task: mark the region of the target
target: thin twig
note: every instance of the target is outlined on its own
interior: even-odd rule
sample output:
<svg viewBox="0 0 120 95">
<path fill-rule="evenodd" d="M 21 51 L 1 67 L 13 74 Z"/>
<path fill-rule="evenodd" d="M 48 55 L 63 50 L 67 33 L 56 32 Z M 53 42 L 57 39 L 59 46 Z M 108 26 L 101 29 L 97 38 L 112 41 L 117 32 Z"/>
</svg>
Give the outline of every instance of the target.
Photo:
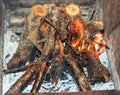
<svg viewBox="0 0 120 95">
<path fill-rule="evenodd" d="M 30 67 L 38 64 L 39 63 L 34 63 L 32 64 L 28 64 L 28 65 L 17 68 L 12 69 L 8 69 L 3 71 L 5 74 L 12 73 L 25 70 Z"/>
<path fill-rule="evenodd" d="M 92 11 L 92 13 L 88 19 L 88 21 L 92 20 L 93 17 L 96 11 L 96 6 L 95 6 Z"/>
</svg>

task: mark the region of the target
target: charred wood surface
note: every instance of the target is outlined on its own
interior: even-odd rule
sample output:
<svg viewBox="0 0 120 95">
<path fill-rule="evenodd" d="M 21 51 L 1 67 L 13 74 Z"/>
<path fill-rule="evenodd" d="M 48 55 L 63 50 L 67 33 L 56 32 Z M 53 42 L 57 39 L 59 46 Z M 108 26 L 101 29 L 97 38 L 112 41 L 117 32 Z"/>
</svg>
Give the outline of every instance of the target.
<svg viewBox="0 0 120 95">
<path fill-rule="evenodd" d="M 69 27 L 65 25 L 69 25 L 69 21 L 73 21 L 73 23 L 76 18 L 81 18 L 79 12 L 79 7 L 75 6 L 77 5 L 73 5 L 69 8 L 67 5 L 66 14 L 63 12 L 62 8 L 56 6 L 52 6 L 51 8 L 52 10 L 48 16 L 46 10 L 45 8 L 44 10 L 44 6 L 40 5 L 36 5 L 31 8 L 30 16 L 29 14 L 28 18 L 27 16 L 24 25 L 24 32 L 22 33 L 20 43 L 17 50 L 15 54 L 8 64 L 8 68 L 13 70 L 14 71 L 18 70 L 13 68 L 18 68 L 19 71 L 20 70 L 28 68 L 26 72 L 9 90 L 7 93 L 21 93 L 23 85 L 27 82 L 29 83 L 30 82 L 29 80 L 35 72 L 35 81 L 34 86 L 31 92 L 34 93 L 36 93 L 37 92 L 40 85 L 41 85 L 42 79 L 46 70 L 45 66 L 47 62 L 46 61 L 50 54 L 54 51 L 58 52 L 59 51 L 60 56 L 64 57 L 64 44 L 68 46 L 70 50 L 68 55 L 69 63 L 70 64 L 72 68 L 76 78 L 79 86 L 82 91 L 92 90 L 91 89 L 89 83 L 89 82 L 82 69 L 82 67 L 80 67 L 78 63 L 79 63 L 77 59 L 75 59 L 76 54 L 73 54 L 73 48 L 71 44 L 70 46 L 70 41 L 66 42 L 70 39 L 69 38 L 67 39 L 67 30 L 65 30 Z M 93 82 L 103 78 L 106 83 L 110 78 L 110 76 L 108 70 L 102 65 L 100 63 L 99 59 L 95 57 L 95 56 L 94 52 L 92 56 L 91 52 L 90 54 L 88 54 L 93 63 L 91 66 L 94 67 L 91 71 L 93 74 L 92 79 L 93 77 Z M 19 68 L 22 64 L 23 65 L 30 59 L 31 53 L 34 47 L 35 47 L 41 52 L 41 56 L 38 60 L 37 58 L 37 64 L 32 66 L 33 65 L 28 66 L 27 67 L 27 64 L 25 68 Z M 58 72 L 56 72 L 56 75 L 58 76 L 63 72 L 59 70 L 63 70 L 58 68 L 57 67 Z M 54 20 L 53 21 L 54 13 L 57 18 Z M 75 11 L 75 15 L 73 11 L 71 14 L 72 9 L 71 11 L 72 7 Z M 57 63 L 59 66 L 59 62 L 62 64 L 61 60 L 60 59 Z M 60 66 L 62 69 L 62 66 L 61 64 Z M 47 21 L 47 19 L 49 20 L 51 21 Z M 56 44 L 57 42 L 58 40 L 58 44 Z M 45 65 L 44 63 L 43 61 L 45 61 Z M 34 64 L 34 61 L 33 63 L 30 64 Z M 68 17 L 65 16 L 68 15 Z M 98 70 L 95 69 L 98 68 Z M 9 69 L 8 72 L 10 72 Z M 58 80 L 58 79 L 59 78 L 55 79 Z M 24 82 L 21 81 L 25 80 L 24 81 Z M 76 13 L 77 10 L 77 15 Z M 79 31 L 82 32 L 84 31 Z M 100 74 L 99 76 L 97 75 Z M 45 21 L 46 19 L 46 23 Z"/>
<path fill-rule="evenodd" d="M 109 82 L 107 81 L 111 80 L 111 76 L 107 68 L 102 64 L 101 63 L 99 57 L 95 56 L 96 55 L 92 52 L 87 52 L 88 55 L 90 60 L 89 59 L 87 67 L 88 69 L 88 75 L 90 78 L 91 83 L 95 84 L 93 83 L 97 82 L 102 81 L 105 82 Z"/>
</svg>

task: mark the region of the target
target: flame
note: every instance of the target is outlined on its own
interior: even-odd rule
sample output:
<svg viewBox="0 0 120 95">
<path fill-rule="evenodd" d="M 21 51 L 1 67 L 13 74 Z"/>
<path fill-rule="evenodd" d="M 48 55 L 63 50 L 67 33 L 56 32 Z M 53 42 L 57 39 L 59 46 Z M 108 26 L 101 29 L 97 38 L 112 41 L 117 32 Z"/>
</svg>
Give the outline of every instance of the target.
<svg viewBox="0 0 120 95">
<path fill-rule="evenodd" d="M 84 38 L 84 34 L 85 28 L 84 23 L 79 19 L 77 19 L 77 21 L 76 19 L 72 25 L 73 35 L 74 36 L 76 33 L 77 37 L 75 35 L 76 38 L 73 37 L 72 41 L 72 46 L 79 50 L 79 51 L 86 50 L 90 50 L 90 45 L 87 43 L 89 42 L 84 39 L 82 38 Z"/>
<path fill-rule="evenodd" d="M 96 50 L 96 53 L 97 51 L 100 55 L 106 48 L 106 44 L 103 38 L 103 37 L 102 33 L 98 32 L 95 36 L 93 41 L 92 42 Z"/>
<path fill-rule="evenodd" d="M 80 52 L 85 50 L 86 51 L 93 52 L 94 49 L 94 51 L 96 56 L 98 56 L 105 50 L 106 46 L 106 44 L 103 38 L 103 37 L 102 33 L 98 32 L 98 34 L 96 31 L 96 35 L 92 38 L 95 38 L 93 39 L 94 40 L 90 39 L 89 34 L 92 32 L 88 30 L 85 30 L 85 27 L 83 22 L 79 19 L 78 19 L 74 21 L 72 25 L 73 34 L 72 41 L 71 42 L 73 47 L 76 48 L 79 52 L 80 50 Z"/>
<path fill-rule="evenodd" d="M 77 34 L 77 38 L 75 35 L 75 38 L 72 39 L 72 45 L 73 47 L 77 47 L 79 44 L 83 35 L 84 27 L 83 23 L 80 19 L 76 19 L 78 20 L 74 20 L 76 21 L 72 24 L 73 36 L 76 34 Z"/>
</svg>

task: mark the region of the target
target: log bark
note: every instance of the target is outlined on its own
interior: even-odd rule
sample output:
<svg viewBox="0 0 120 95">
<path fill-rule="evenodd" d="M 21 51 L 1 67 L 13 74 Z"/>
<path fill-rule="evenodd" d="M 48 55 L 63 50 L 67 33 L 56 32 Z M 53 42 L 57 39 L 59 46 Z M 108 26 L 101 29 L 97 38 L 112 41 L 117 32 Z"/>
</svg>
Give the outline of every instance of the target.
<svg viewBox="0 0 120 95">
<path fill-rule="evenodd" d="M 78 59 L 77 61 L 73 56 L 74 55 L 75 56 L 77 55 L 72 54 L 72 51 L 71 53 L 67 55 L 70 60 L 69 63 L 71 66 L 76 77 L 78 84 L 78 85 L 82 91 L 86 91 L 91 90 L 88 80 L 85 75 L 82 69 L 82 68 L 79 67 Z M 71 50 L 70 49 L 70 51 L 71 51 Z"/>
<path fill-rule="evenodd" d="M 34 66 L 28 69 L 27 70 L 22 76 L 22 77 L 17 80 L 10 88 L 6 93 L 5 95 L 10 94 L 21 93 L 22 91 L 25 87 L 25 85 L 27 85 L 30 81 L 32 77 L 35 72 L 36 68 L 36 66 Z"/>
<path fill-rule="evenodd" d="M 101 82 L 99 81 L 108 82 L 110 79 L 111 81 L 111 76 L 107 68 L 103 65 L 101 63 L 98 56 L 97 57 L 94 51 L 90 52 L 87 52 L 88 58 L 89 58 L 87 67 L 88 69 L 88 75 L 91 81 L 89 81 L 93 84 L 96 82 Z"/>
<path fill-rule="evenodd" d="M 42 74 L 44 72 L 44 68 L 43 67 L 45 66 L 41 66 L 45 64 L 42 64 L 44 59 L 47 58 L 45 56 L 41 56 L 36 62 L 29 63 L 31 64 L 35 64 L 33 66 L 28 68 L 24 74 L 14 83 L 6 93 L 6 94 L 4 95 L 9 94 L 21 93 L 32 79 L 34 74 L 38 71 L 35 71 L 40 68 L 38 67 L 42 68 L 40 70 Z M 39 77 L 36 77 L 37 80 L 39 80 Z"/>
<path fill-rule="evenodd" d="M 43 64 L 38 64 L 38 67 L 39 65 L 35 78 L 36 76 L 36 78 L 35 82 L 31 91 L 31 93 L 37 93 L 39 89 L 40 85 L 42 82 L 43 77 L 47 66 L 46 67 L 46 62 L 41 63 Z"/>
<path fill-rule="evenodd" d="M 28 61 L 31 54 L 32 50 L 35 44 L 35 47 L 37 42 L 35 41 L 39 39 L 38 30 L 39 27 L 41 23 L 40 22 L 41 18 L 46 15 L 46 11 L 44 7 L 41 5 L 36 5 L 32 7 L 30 15 L 27 17 L 24 28 L 24 31 L 21 36 L 20 43 L 16 52 L 13 56 L 12 58 L 7 64 L 8 69 L 10 69 L 21 66 L 22 65 L 23 65 Z M 42 49 L 38 47 L 39 51 L 40 50 Z"/>
<path fill-rule="evenodd" d="M 70 64 L 71 65 L 76 77 L 77 77 L 77 81 L 79 85 L 82 90 L 82 91 L 86 91 L 91 90 L 91 89 L 89 85 L 88 80 L 85 75 L 84 72 L 83 73 L 80 67 L 79 69 L 78 63 L 75 62 L 74 59 L 71 59 Z"/>
</svg>

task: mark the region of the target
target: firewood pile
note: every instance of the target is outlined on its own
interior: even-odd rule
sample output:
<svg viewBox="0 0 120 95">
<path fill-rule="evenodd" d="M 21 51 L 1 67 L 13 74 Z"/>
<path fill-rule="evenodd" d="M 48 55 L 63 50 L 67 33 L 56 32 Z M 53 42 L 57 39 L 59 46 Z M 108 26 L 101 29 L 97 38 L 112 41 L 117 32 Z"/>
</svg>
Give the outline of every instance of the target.
<svg viewBox="0 0 120 95">
<path fill-rule="evenodd" d="M 75 4 L 63 5 L 58 6 L 53 4 L 46 4 L 42 5 L 35 5 L 31 8 L 31 12 L 30 13 L 25 19 L 24 24 L 24 28 L 23 26 L 24 31 L 21 35 L 21 37 L 19 45 L 15 53 L 11 59 L 7 64 L 7 69 L 3 71 L 6 74 L 22 71 L 26 71 L 11 87 L 7 92 L 6 94 L 8 94 L 21 93 L 28 84 L 29 83 L 34 79 L 35 79 L 35 81 L 32 90 L 31 88 L 31 93 L 37 93 L 43 81 L 43 78 L 52 82 L 53 86 L 53 89 L 57 87 L 57 83 L 59 79 L 60 80 L 64 70 L 71 68 L 68 70 L 71 70 L 73 74 L 72 74 L 75 79 L 77 84 L 78 84 L 80 90 L 84 91 L 91 90 L 90 85 L 91 84 L 93 84 L 97 82 L 107 82 L 112 79 L 111 78 L 110 74 L 106 67 L 102 65 L 99 59 L 99 55 L 106 49 L 108 48 L 108 47 L 105 42 L 106 38 L 103 32 L 104 26 L 102 21 L 97 20 L 93 20 L 86 22 L 82 20 L 80 8 L 76 5 Z M 86 67 L 87 72 L 87 76 L 83 69 L 82 68 Z M 29 64 L 26 65 L 26 64 L 29 60 Z"/>
</svg>

